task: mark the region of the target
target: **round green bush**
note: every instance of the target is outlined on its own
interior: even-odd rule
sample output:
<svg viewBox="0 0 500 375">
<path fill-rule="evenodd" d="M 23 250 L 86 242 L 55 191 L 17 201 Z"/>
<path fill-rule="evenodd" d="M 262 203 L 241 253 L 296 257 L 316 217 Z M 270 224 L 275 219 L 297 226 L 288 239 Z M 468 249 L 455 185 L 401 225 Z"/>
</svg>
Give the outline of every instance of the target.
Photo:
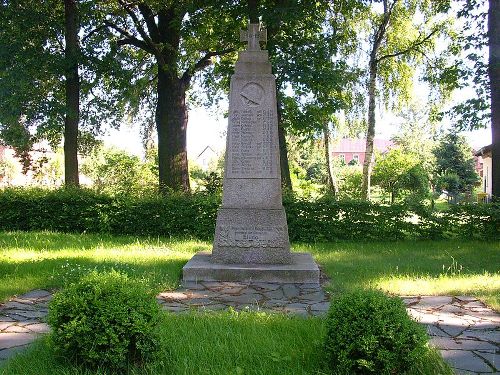
<svg viewBox="0 0 500 375">
<path fill-rule="evenodd" d="M 49 305 L 48 322 L 52 329 L 50 340 L 58 352 L 67 358 L 79 364 L 94 368 L 122 369 L 130 363 L 138 364 L 154 356 L 158 350 L 158 337 L 156 333 L 161 313 L 153 292 L 142 282 L 129 279 L 126 275 L 113 271 L 100 274 L 94 271 L 79 281 L 57 293 Z"/>
<path fill-rule="evenodd" d="M 325 341 L 325 353 L 328 366 L 333 374 L 401 374 L 408 370 L 427 350 L 427 336 L 425 330 L 407 315 L 404 303 L 397 297 L 389 297 L 379 291 L 370 290 L 347 293 L 332 301 L 327 320 L 327 335 Z"/>
</svg>

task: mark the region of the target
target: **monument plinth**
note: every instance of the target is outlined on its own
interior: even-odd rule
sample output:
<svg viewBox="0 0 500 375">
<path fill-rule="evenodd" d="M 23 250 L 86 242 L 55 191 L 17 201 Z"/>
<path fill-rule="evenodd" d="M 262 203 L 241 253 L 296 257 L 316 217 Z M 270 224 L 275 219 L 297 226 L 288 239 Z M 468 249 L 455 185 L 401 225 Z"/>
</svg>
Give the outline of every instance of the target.
<svg viewBox="0 0 500 375">
<path fill-rule="evenodd" d="M 240 52 L 235 67 L 235 74 L 231 77 L 229 101 L 229 119 L 227 137 L 222 206 L 218 211 L 213 250 L 212 254 L 199 253 L 190 260 L 183 269 L 184 281 L 251 281 L 319 283 L 319 270 L 309 254 L 298 254 L 290 252 L 287 222 L 282 202 L 278 136 L 276 85 L 267 51 L 260 49 L 259 41 L 266 40 L 266 31 L 260 29 L 258 24 L 250 24 L 248 31 L 241 31 L 241 40 L 248 42 L 247 49 Z"/>
</svg>

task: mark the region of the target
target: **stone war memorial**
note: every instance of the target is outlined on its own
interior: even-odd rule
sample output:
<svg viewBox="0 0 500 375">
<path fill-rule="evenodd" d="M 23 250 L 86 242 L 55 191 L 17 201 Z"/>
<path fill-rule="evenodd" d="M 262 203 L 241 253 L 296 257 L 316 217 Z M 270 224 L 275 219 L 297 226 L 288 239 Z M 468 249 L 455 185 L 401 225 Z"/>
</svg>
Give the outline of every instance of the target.
<svg viewBox="0 0 500 375">
<path fill-rule="evenodd" d="M 286 216 L 282 203 L 277 114 L 276 85 L 267 51 L 260 48 L 260 41 L 266 42 L 266 30 L 260 28 L 260 24 L 249 24 L 248 29 L 240 32 L 241 41 L 247 41 L 247 49 L 239 52 L 234 74 L 231 78 L 229 98 L 229 114 L 224 175 L 222 205 L 218 211 L 213 249 L 212 253 L 199 252 L 183 268 L 183 282 L 220 281 L 294 283 L 319 284 L 319 269 L 309 253 L 291 253 Z"/>
</svg>

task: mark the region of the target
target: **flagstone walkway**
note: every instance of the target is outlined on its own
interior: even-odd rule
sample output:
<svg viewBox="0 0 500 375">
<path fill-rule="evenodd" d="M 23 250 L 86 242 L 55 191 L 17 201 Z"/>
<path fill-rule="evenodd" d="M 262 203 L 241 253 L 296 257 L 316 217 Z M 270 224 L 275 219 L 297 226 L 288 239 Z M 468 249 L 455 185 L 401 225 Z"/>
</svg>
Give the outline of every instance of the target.
<svg viewBox="0 0 500 375">
<path fill-rule="evenodd" d="M 500 374 L 500 314 L 496 313 L 474 297 L 425 296 L 413 297 L 403 297 L 409 314 L 427 328 L 431 344 L 440 350 L 443 357 L 454 369 L 457 374 Z M 276 311 L 308 317 L 327 314 L 328 306 L 328 297 L 321 288 L 305 284 L 286 284 L 256 283 L 249 285 L 238 283 L 211 283 L 190 284 L 173 292 L 165 292 L 158 295 L 157 299 L 164 309 L 176 313 L 183 313 L 193 309 L 202 310 L 223 310 L 230 307 L 239 310 Z M 47 311 L 47 305 L 52 296 L 49 291 L 35 290 L 15 298 L 0 306 L 0 366 L 4 360 L 22 350 L 40 334 L 48 332 L 49 328 L 44 321 Z"/>
</svg>

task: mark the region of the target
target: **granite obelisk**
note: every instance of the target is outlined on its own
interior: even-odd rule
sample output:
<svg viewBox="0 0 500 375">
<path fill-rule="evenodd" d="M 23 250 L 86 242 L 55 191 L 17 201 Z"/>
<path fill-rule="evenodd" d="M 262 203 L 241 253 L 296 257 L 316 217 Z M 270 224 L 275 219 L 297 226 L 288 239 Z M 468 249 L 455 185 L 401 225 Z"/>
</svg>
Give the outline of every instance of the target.
<svg viewBox="0 0 500 375">
<path fill-rule="evenodd" d="M 235 67 L 235 73 L 231 78 L 229 105 L 229 120 L 226 151 L 222 206 L 218 212 L 213 253 L 214 261 L 222 263 L 264 263 L 285 264 L 292 263 L 285 212 L 282 205 L 278 136 L 276 90 L 275 78 L 272 74 L 267 50 L 260 50 L 259 41 L 265 41 L 266 30 L 259 30 L 259 24 L 250 24 L 248 31 L 241 31 L 241 41 L 248 41 L 247 50 L 240 52 Z"/>
<path fill-rule="evenodd" d="M 212 254 L 198 254 L 183 268 L 184 281 L 208 280 L 231 281 L 251 281 L 294 282 L 319 283 L 319 270 L 309 254 L 290 252 L 287 222 L 282 200 L 278 136 L 276 85 L 267 51 L 260 48 L 260 42 L 266 40 L 266 30 L 260 28 L 260 24 L 249 24 L 248 30 L 240 31 L 241 40 L 247 42 L 246 50 L 240 51 L 235 67 L 235 72 L 231 79 L 229 101 L 229 117 L 227 137 L 222 206 L 218 211 L 213 250 Z"/>
</svg>

